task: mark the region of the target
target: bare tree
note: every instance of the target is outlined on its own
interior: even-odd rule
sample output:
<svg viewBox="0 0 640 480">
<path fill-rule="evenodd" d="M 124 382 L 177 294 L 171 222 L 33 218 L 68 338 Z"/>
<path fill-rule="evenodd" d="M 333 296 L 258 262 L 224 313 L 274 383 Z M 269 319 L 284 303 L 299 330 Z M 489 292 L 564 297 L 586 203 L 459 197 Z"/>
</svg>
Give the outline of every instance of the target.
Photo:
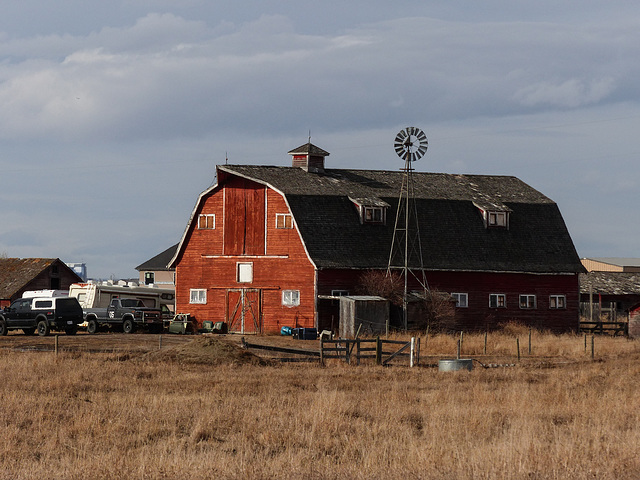
<svg viewBox="0 0 640 480">
<path fill-rule="evenodd" d="M 404 293 L 404 281 L 401 274 L 397 272 L 389 272 L 382 270 L 369 270 L 361 275 L 359 281 L 357 288 L 358 293 L 364 295 L 373 295 L 382 297 L 388 299 L 393 305 L 402 306 Z"/>
<path fill-rule="evenodd" d="M 455 330 L 455 300 L 448 293 L 433 289 L 426 291 L 426 294 L 411 294 L 409 298 L 410 328 L 421 329 L 431 328 L 437 330 Z M 379 296 L 388 299 L 395 307 L 402 307 L 404 295 L 404 280 L 400 272 L 389 272 L 381 270 L 370 270 L 361 275 L 357 290 L 359 294 Z"/>
</svg>

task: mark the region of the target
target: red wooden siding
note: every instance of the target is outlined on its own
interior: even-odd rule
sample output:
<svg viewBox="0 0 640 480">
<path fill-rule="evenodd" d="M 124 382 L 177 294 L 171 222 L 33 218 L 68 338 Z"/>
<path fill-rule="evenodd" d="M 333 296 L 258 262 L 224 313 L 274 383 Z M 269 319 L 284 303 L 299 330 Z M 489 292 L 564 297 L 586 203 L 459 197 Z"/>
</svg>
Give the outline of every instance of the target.
<svg viewBox="0 0 640 480">
<path fill-rule="evenodd" d="M 276 229 L 276 213 L 290 213 L 286 203 L 280 194 L 255 183 L 234 177 L 203 199 L 196 215 L 216 214 L 216 230 L 199 230 L 195 220 L 185 238 L 185 246 L 176 268 L 176 307 L 178 312 L 192 314 L 200 324 L 205 320 L 229 322 L 233 331 L 279 333 L 281 326 L 315 327 L 315 270 L 308 258 L 296 229 Z M 253 267 L 253 281 L 249 283 L 238 283 L 237 263 L 251 263 Z M 296 290 L 300 292 L 300 306 L 282 306 L 282 290 Z M 190 289 L 207 289 L 207 303 L 203 305 L 190 303 Z M 228 216 L 235 216 L 232 222 Z"/>
<path fill-rule="evenodd" d="M 262 255 L 265 251 L 265 186 L 240 178 L 232 178 L 224 188 L 225 197 L 224 218 L 224 251 L 226 255 Z"/>
<path fill-rule="evenodd" d="M 455 309 L 456 328 L 463 330 L 480 330 L 496 328 L 502 323 L 515 321 L 537 328 L 555 331 L 577 331 L 579 320 L 579 287 L 577 274 L 563 275 L 538 275 L 519 273 L 427 272 L 427 281 L 431 289 L 451 293 L 468 293 L 468 307 Z M 359 280 L 364 271 L 354 270 L 323 270 L 318 272 L 318 295 L 330 295 L 332 290 L 345 290 L 357 295 Z M 337 324 L 337 310 L 327 302 L 321 302 L 318 321 L 323 327 Z M 489 308 L 489 294 L 506 294 L 506 308 Z M 536 295 L 536 309 L 520 309 L 519 298 L 521 294 Z M 566 299 L 566 308 L 558 309 L 550 309 L 549 302 L 549 295 L 564 295 Z M 419 289 L 419 284 L 412 284 L 409 289 Z"/>
</svg>

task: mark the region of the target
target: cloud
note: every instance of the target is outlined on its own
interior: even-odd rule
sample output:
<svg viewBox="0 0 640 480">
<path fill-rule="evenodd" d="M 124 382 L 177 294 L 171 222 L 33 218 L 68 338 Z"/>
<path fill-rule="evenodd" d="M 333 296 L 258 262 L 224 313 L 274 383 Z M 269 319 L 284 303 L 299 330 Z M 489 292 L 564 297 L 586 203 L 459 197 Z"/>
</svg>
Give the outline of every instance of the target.
<svg viewBox="0 0 640 480">
<path fill-rule="evenodd" d="M 11 178 L 0 191 L 0 222 L 6 226 L 0 249 L 10 255 L 56 256 L 70 261 L 91 260 L 90 270 L 99 275 L 124 272 L 178 241 L 197 195 L 212 183 L 215 163 L 231 162 L 288 165 L 287 151 L 305 142 L 310 128 L 313 141 L 331 152 L 330 167 L 397 168 L 397 158 L 391 143 L 399 127 L 423 127 L 431 142 L 428 154 L 417 168 L 456 173 L 516 174 L 561 204 L 567 204 L 573 219 L 580 209 L 604 216 L 610 209 L 631 218 L 626 206 L 606 207 L 618 190 L 630 191 L 630 181 L 600 183 L 606 190 L 597 189 L 599 175 L 607 176 L 599 162 L 626 172 L 620 177 L 636 178 L 635 141 L 640 117 L 638 75 L 640 33 L 632 14 L 580 21 L 566 6 L 552 23 L 542 7 L 528 7 L 538 13 L 523 22 L 512 7 L 501 10 L 500 23 L 468 3 L 460 6 L 401 1 L 358 13 L 350 2 L 286 5 L 255 2 L 253 10 L 225 3 L 120 1 L 111 13 L 100 7 L 110 23 L 86 16 L 88 24 L 67 30 L 41 29 L 21 36 L 16 30 L 0 35 L 0 166 Z M 578 226 L 577 244 L 599 235 Z M 113 225 L 127 234 L 113 235 Z M 153 2 L 156 12 L 144 11 Z M 440 19 L 424 15 L 441 12 Z M 28 177 L 29 189 L 19 179 Z"/>
<path fill-rule="evenodd" d="M 199 21 L 189 21 L 172 14 L 149 14 L 128 27 L 106 27 L 85 37 L 64 36 L 15 40 L 1 47 L 5 55 L 29 58 L 0 67 L 0 103 L 6 107 L 0 113 L 0 134 L 7 138 L 23 137 L 96 138 L 152 138 L 204 134 L 210 129 L 248 129 L 256 133 L 296 127 L 300 110 L 313 111 L 313 121 L 338 129 L 364 121 L 373 126 L 408 116 L 452 119 L 488 115 L 524 113 L 544 108 L 576 108 L 616 98 L 621 77 L 628 75 L 630 59 L 606 54 L 613 48 L 611 26 L 563 29 L 563 25 L 535 24 L 466 24 L 422 18 L 396 20 L 370 25 L 333 36 L 297 34 L 290 20 L 280 15 L 264 15 L 248 24 L 211 26 Z M 586 63 L 595 45 L 604 62 Z M 28 56 L 44 44 L 52 45 L 37 57 Z M 584 37 L 584 42 L 561 43 L 573 36 Z M 627 94 L 637 95 L 636 87 Z M 585 71 L 577 78 L 575 71 Z"/>
<path fill-rule="evenodd" d="M 514 95 L 514 99 L 526 106 L 536 106 L 541 105 L 565 108 L 566 107 L 573 108 L 590 105 L 601 101 L 609 96 L 615 89 L 615 83 L 613 78 L 596 79 L 591 81 L 587 81 L 576 79 L 565 80 L 562 84 L 552 84 L 548 82 L 543 82 L 525 87 L 517 91 Z"/>
</svg>

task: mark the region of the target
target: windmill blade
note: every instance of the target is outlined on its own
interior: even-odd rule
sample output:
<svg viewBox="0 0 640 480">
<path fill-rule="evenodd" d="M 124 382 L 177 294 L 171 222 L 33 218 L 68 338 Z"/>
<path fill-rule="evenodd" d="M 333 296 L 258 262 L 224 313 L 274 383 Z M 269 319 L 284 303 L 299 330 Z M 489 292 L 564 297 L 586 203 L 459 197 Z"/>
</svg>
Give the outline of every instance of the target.
<svg viewBox="0 0 640 480">
<path fill-rule="evenodd" d="M 428 143 L 427 137 L 423 131 L 419 130 L 417 136 L 418 140 L 422 143 Z"/>
</svg>

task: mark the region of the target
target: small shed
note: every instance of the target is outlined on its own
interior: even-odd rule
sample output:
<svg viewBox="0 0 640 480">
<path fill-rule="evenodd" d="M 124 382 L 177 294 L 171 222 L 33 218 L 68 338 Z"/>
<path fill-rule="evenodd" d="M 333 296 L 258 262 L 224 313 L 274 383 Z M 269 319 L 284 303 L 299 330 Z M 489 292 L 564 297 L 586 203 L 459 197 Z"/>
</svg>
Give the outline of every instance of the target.
<svg viewBox="0 0 640 480">
<path fill-rule="evenodd" d="M 629 309 L 629 329 L 628 333 L 630 338 L 640 338 L 640 303 L 635 305 Z"/>
<path fill-rule="evenodd" d="M 388 329 L 390 318 L 390 308 L 389 301 L 383 297 L 375 296 L 340 296 L 340 336 L 343 338 L 354 338 L 360 327 L 361 333 L 374 334 L 385 333 Z"/>
</svg>

